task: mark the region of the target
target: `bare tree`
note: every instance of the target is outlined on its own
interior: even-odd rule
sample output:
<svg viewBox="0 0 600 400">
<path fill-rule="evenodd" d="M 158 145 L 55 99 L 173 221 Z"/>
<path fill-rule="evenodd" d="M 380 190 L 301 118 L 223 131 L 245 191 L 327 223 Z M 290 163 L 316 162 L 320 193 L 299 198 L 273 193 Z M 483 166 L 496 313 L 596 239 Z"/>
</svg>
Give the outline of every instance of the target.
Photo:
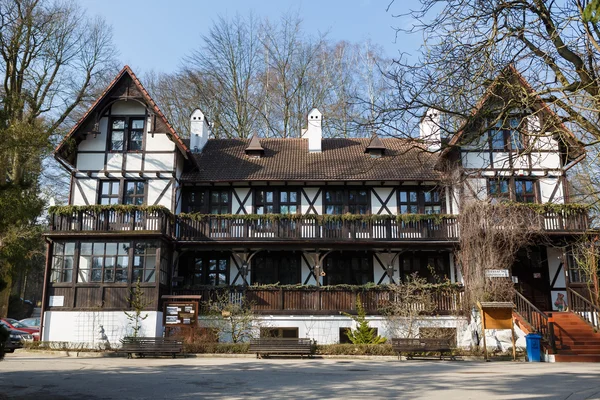
<svg viewBox="0 0 600 400">
<path fill-rule="evenodd" d="M 111 43 L 111 29 L 100 19 L 89 19 L 75 3 L 34 0 L 0 0 L 0 70 L 2 74 L 2 86 L 0 90 L 0 196 L 0 279 L 5 284 L 0 295 L 0 316 L 6 315 L 13 268 L 17 260 L 30 256 L 30 251 L 40 239 L 40 229 L 34 225 L 45 203 L 39 198 L 42 160 L 49 150 L 56 136 L 61 136 L 63 124 L 78 105 L 85 101 L 90 90 L 110 66 L 114 55 Z"/>
<path fill-rule="evenodd" d="M 426 108 L 433 107 L 456 119 L 455 123 L 447 125 L 448 133 L 453 134 L 469 118 L 490 81 L 500 74 L 510 64 L 514 64 L 532 86 L 533 92 L 522 92 L 520 104 L 527 106 L 533 99 L 540 98 L 559 114 L 560 119 L 583 140 L 592 145 L 600 138 L 600 80 L 598 74 L 600 27 L 597 20 L 585 14 L 586 0 L 567 0 L 560 2 L 536 0 L 497 0 L 486 2 L 475 0 L 420 0 L 420 8 L 405 14 L 399 12 L 399 2 L 392 1 L 388 9 L 404 20 L 411 20 L 409 28 L 398 28 L 397 35 L 415 35 L 424 39 L 416 60 L 411 62 L 407 56 L 396 61 L 394 73 L 390 74 L 391 84 L 396 90 L 396 101 L 379 107 L 382 114 L 400 116 L 407 126 L 414 126 L 410 119 L 419 118 Z M 506 103 L 496 111 L 501 116 L 515 110 L 515 103 Z"/>
</svg>

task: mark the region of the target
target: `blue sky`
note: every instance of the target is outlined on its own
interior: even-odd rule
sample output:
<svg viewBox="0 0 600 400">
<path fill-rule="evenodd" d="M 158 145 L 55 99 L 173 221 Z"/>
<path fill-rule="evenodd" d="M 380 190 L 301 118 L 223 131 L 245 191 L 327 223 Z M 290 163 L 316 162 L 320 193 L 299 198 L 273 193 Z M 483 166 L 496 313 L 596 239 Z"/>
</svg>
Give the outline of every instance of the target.
<svg viewBox="0 0 600 400">
<path fill-rule="evenodd" d="M 297 12 L 303 20 L 304 29 L 309 34 L 328 33 L 327 37 L 332 41 L 345 40 L 351 42 L 360 42 L 368 39 L 381 46 L 388 57 L 397 57 L 399 51 L 414 52 L 421 40 L 419 35 L 403 36 L 395 44 L 395 33 L 391 27 L 409 23 L 407 18 L 395 18 L 385 10 L 391 0 L 245 0 L 107 0 L 78 0 L 90 15 L 101 15 L 114 29 L 114 40 L 122 62 L 129 65 L 137 72 L 173 72 L 181 63 L 181 58 L 200 45 L 202 35 L 207 33 L 214 19 L 218 16 L 246 15 L 252 12 L 256 17 L 267 17 L 274 20 L 289 11 Z M 393 10 L 395 14 L 406 12 L 410 6 L 415 6 L 416 0 L 396 0 Z"/>
</svg>

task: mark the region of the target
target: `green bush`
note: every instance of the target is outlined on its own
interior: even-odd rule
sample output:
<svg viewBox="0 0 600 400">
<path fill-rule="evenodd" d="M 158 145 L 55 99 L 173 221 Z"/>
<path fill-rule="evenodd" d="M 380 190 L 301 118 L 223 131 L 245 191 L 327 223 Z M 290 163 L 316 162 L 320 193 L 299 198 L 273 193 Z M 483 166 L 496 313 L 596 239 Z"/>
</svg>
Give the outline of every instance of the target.
<svg viewBox="0 0 600 400">
<path fill-rule="evenodd" d="M 249 343 L 226 343 L 204 342 L 195 342 L 191 343 L 184 343 L 184 351 L 187 353 L 196 353 L 200 354 L 204 353 L 217 354 L 243 354 L 248 353 L 249 349 Z"/>
<path fill-rule="evenodd" d="M 316 355 L 357 355 L 380 356 L 395 356 L 396 354 L 393 349 L 391 344 L 332 344 L 328 345 L 317 345 Z"/>
</svg>

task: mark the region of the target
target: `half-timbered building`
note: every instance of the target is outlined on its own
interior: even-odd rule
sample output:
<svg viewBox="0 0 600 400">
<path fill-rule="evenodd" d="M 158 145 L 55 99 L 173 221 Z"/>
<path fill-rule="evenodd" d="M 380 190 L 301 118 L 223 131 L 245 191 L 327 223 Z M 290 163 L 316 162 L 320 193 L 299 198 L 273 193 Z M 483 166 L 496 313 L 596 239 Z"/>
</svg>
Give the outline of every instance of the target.
<svg viewBox="0 0 600 400">
<path fill-rule="evenodd" d="M 95 343 L 100 340 L 115 341 L 129 333 L 130 324 L 123 311 L 129 309 L 131 293 L 138 281 L 146 300 L 144 335 L 161 336 L 164 328 L 162 296 L 210 296 L 214 290 L 227 288 L 233 294 L 244 294 L 267 325 L 285 336 L 310 337 L 321 343 L 338 342 L 353 321 L 341 313 L 354 311 L 358 289 L 372 325 L 386 334 L 379 308 L 386 293 L 381 285 L 397 283 L 416 272 L 430 281 L 462 281 L 453 256 L 460 232 L 457 220 L 462 195 L 483 199 L 506 196 L 517 202 L 569 203 L 566 171 L 583 157 L 582 149 L 565 129 L 563 134 L 539 132 L 538 117 L 552 114 L 549 110 L 525 109 L 483 136 L 456 135 L 450 143 L 442 143 L 435 113 L 428 113 L 421 123 L 421 139 L 385 138 L 322 138 L 322 115 L 316 108 L 307 113 L 307 128 L 296 138 L 213 139 L 206 115 L 197 109 L 190 117 L 190 130 L 184 139 L 175 131 L 131 70 L 126 66 L 57 148 L 54 156 L 71 174 L 69 206 L 56 208 L 51 214 L 43 308 L 43 340 Z M 551 310 L 553 300 L 566 286 L 563 247 L 544 245 L 524 252 L 514 272 L 522 294 L 541 309 Z M 587 229 L 586 214 L 549 213 L 542 218 L 543 228 L 558 241 Z M 440 325 L 462 329 L 464 318 L 442 314 L 457 311 L 459 294 L 437 299 Z M 463 165 L 466 184 L 455 188 L 443 178 L 448 165 Z M 513 136 L 520 123 L 537 130 L 524 155 L 522 140 Z"/>
</svg>

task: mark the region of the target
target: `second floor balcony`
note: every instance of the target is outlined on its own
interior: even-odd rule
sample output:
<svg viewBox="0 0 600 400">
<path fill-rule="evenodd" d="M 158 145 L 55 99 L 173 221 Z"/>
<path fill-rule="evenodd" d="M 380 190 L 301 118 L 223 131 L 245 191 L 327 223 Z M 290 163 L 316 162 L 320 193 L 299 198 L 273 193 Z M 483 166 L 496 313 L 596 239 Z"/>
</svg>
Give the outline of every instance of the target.
<svg viewBox="0 0 600 400">
<path fill-rule="evenodd" d="M 278 214 L 256 215 L 222 215 L 188 214 L 172 215 L 167 209 L 159 207 L 125 206 L 66 206 L 50 210 L 50 235 L 99 233 L 132 234 L 160 234 L 181 242 L 298 242 L 315 240 L 333 242 L 363 242 L 424 241 L 457 242 L 460 234 L 459 217 L 455 215 L 425 214 L 381 215 L 290 215 Z M 587 210 L 580 208 L 565 210 L 536 211 L 535 228 L 548 234 L 563 235 L 584 233 L 589 227 Z"/>
</svg>

